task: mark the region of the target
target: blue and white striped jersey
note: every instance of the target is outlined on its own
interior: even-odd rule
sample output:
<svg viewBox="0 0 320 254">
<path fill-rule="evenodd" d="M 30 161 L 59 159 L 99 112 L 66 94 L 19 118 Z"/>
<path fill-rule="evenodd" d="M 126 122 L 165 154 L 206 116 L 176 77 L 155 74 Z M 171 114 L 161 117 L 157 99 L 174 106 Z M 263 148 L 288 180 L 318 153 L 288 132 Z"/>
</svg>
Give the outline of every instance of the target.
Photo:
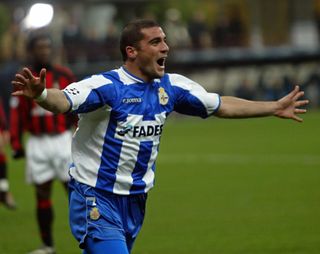
<svg viewBox="0 0 320 254">
<path fill-rule="evenodd" d="M 71 104 L 71 111 L 79 114 L 79 120 L 78 127 L 74 135 L 72 145 L 73 163 L 70 169 L 70 175 L 78 181 L 100 189 L 122 195 L 136 194 L 148 192 L 154 186 L 155 166 L 162 130 L 166 119 L 171 112 L 175 111 L 185 114 L 199 116 L 205 118 L 212 114 L 219 108 L 220 98 L 218 94 L 206 92 L 200 85 L 181 75 L 175 74 L 166 74 L 160 79 L 156 79 L 150 83 L 146 83 L 128 72 L 125 68 L 121 68 L 90 77 L 79 82 L 70 84 L 64 91 Z"/>
</svg>

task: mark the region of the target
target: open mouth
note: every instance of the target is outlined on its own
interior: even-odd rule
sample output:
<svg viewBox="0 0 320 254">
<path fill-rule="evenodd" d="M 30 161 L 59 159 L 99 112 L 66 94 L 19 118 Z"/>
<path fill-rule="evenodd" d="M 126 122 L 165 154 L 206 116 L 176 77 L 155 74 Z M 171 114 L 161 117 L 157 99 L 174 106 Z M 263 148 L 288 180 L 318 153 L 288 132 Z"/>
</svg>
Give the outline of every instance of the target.
<svg viewBox="0 0 320 254">
<path fill-rule="evenodd" d="M 159 66 L 164 67 L 166 58 L 164 57 L 159 59 L 158 58 L 157 62 Z"/>
</svg>

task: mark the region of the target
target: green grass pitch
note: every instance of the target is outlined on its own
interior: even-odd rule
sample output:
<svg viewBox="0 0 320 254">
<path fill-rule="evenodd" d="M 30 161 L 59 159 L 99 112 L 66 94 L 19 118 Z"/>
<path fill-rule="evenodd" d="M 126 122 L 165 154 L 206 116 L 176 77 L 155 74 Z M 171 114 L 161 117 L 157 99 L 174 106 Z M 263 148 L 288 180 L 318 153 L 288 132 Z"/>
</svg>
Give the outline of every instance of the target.
<svg viewBox="0 0 320 254">
<path fill-rule="evenodd" d="M 303 124 L 271 118 L 240 120 L 227 120 L 212 118 L 205 120 L 194 118 L 171 117 L 165 126 L 157 164 L 156 186 L 150 193 L 144 226 L 133 249 L 133 254 L 299 254 L 316 254 L 320 253 L 320 112 L 309 112 L 304 118 Z M 24 182 L 24 161 L 9 161 L 11 189 L 20 207 L 15 211 L 7 211 L 4 207 L 0 207 L 0 254 L 22 254 L 39 246 L 40 242 L 35 221 L 33 188 Z M 54 190 L 55 221 L 54 226 L 55 241 L 58 254 L 77 254 L 81 253 L 69 231 L 67 209 L 67 197 L 59 183 L 55 183 Z"/>
</svg>

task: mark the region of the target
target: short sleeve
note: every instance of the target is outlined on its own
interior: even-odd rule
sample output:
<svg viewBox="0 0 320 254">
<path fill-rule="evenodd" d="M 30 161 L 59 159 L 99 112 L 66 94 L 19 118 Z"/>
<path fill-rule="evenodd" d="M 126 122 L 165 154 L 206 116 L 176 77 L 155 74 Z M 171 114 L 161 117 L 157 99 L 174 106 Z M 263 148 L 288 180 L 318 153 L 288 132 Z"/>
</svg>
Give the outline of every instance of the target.
<svg viewBox="0 0 320 254">
<path fill-rule="evenodd" d="M 183 114 L 199 116 L 205 118 L 211 115 L 217 111 L 220 105 L 220 96 L 216 93 L 210 93 L 205 90 L 202 86 L 195 82 L 181 75 L 177 74 L 170 74 L 169 77 L 170 82 L 174 89 L 176 96 L 175 107 L 175 111 Z"/>
<path fill-rule="evenodd" d="M 111 106 L 112 102 L 115 98 L 115 92 L 114 87 L 112 81 L 111 81 L 102 75 L 95 75 L 86 79 L 76 82 L 72 83 L 66 87 L 63 91 L 70 103 L 70 112 L 80 113 L 84 113 L 93 111 L 108 104 L 107 105 Z"/>
</svg>

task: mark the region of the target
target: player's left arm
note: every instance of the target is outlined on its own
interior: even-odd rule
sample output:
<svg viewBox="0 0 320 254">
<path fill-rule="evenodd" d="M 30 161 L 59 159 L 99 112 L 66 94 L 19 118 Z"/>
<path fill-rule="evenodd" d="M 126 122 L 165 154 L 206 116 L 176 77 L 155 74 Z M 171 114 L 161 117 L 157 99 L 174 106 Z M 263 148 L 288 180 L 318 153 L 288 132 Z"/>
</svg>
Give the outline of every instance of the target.
<svg viewBox="0 0 320 254">
<path fill-rule="evenodd" d="M 292 119 L 299 122 L 304 120 L 297 115 L 306 113 L 306 109 L 301 108 L 310 102 L 307 100 L 302 100 L 301 98 L 304 94 L 304 92 L 300 90 L 299 86 L 295 86 L 295 88 L 288 94 L 280 99 L 276 101 L 253 101 L 241 99 L 236 97 L 228 96 L 221 96 L 221 103 L 219 108 L 215 114 L 216 116 L 224 118 L 244 118 L 255 117 L 272 116 L 276 116 L 281 118 Z"/>
</svg>

